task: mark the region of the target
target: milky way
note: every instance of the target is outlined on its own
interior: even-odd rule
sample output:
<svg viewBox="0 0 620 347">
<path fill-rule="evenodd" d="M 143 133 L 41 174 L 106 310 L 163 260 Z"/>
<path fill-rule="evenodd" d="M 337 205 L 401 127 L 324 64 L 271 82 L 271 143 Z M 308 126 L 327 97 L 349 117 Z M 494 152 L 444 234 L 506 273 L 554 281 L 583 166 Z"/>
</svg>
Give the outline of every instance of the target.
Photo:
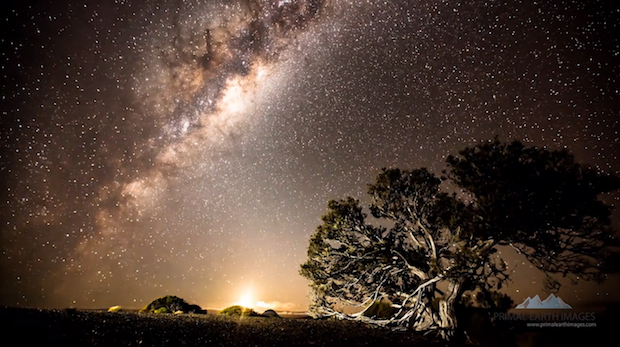
<svg viewBox="0 0 620 347">
<path fill-rule="evenodd" d="M 172 293 L 207 307 L 224 307 L 249 291 L 268 308 L 304 310 L 308 285 L 297 273 L 311 235 L 329 199 L 351 195 L 364 200 L 365 187 L 382 167 L 427 167 L 439 174 L 447 155 L 497 135 L 504 140 L 516 139 L 530 145 L 569 149 L 580 161 L 609 173 L 619 174 L 620 70 L 619 7 L 599 3 L 443 1 L 116 1 L 69 2 L 65 5 L 2 4 L 2 46 L 1 193 L 2 237 L 0 305 L 62 307 L 141 306 L 156 297 Z M 517 272 L 508 292 L 517 301 L 542 291 L 540 277 L 522 259 L 507 254 Z M 559 294 L 569 302 L 613 299 L 614 278 L 606 286 L 566 285 Z M 619 194 L 603 197 L 617 205 Z"/>
</svg>

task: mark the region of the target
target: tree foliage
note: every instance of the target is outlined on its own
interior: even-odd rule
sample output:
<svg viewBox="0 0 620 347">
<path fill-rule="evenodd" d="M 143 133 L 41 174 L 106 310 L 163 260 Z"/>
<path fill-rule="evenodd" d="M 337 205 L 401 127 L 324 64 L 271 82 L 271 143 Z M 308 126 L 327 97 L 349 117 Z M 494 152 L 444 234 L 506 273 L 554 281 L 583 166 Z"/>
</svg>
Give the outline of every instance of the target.
<svg viewBox="0 0 620 347">
<path fill-rule="evenodd" d="M 237 317 L 257 316 L 261 316 L 260 315 L 250 308 L 246 308 L 238 305 L 234 305 L 224 309 L 219 312 L 220 315 L 232 316 Z"/>
<path fill-rule="evenodd" d="M 448 176 L 458 187 L 470 193 L 474 200 L 472 204 L 478 221 L 475 226 L 476 237 L 499 240 L 498 244 L 511 246 L 547 275 L 547 291 L 558 291 L 559 283 L 550 275 L 559 274 L 576 280 L 578 276 L 585 280 L 602 281 L 615 264 L 612 260 L 616 255 L 611 246 L 618 246 L 610 225 L 611 208 L 599 199 L 598 195 L 620 189 L 620 181 L 617 176 L 602 174 L 593 169 L 576 163 L 573 156 L 565 150 L 551 151 L 534 148 L 526 148 L 520 143 L 501 144 L 497 140 L 461 151 L 459 157 L 449 156 L 447 162 L 450 169 Z"/>
<path fill-rule="evenodd" d="M 553 151 L 533 147 L 527 148 L 519 142 L 502 143 L 496 139 L 463 150 L 456 156 L 448 156 L 444 177 L 437 177 L 425 168 L 411 170 L 383 169 L 368 188 L 370 202 L 366 210 L 353 197 L 329 201 L 327 212 L 309 242 L 307 261 L 301 267 L 300 273 L 311 282 L 311 311 L 314 315 L 366 320 L 374 323 L 418 330 L 435 330 L 448 339 L 456 327 L 454 307 L 466 291 L 478 288 L 485 302 L 503 301 L 504 306 L 508 299 L 492 295 L 511 278 L 506 263 L 498 253 L 498 246 L 510 246 L 547 275 L 546 290 L 557 291 L 559 287 L 555 274 L 587 280 L 603 280 L 613 267 L 617 243 L 610 227 L 610 207 L 598 199 L 598 195 L 620 189 L 619 177 L 601 173 L 575 162 L 574 157 L 565 150 Z M 394 314 L 388 319 L 373 319 L 364 314 L 346 315 L 339 309 L 343 304 L 370 308 L 372 303 L 383 299 L 392 303 Z M 442 192 L 442 181 L 448 181 L 460 194 Z"/>
<path fill-rule="evenodd" d="M 140 312 L 151 313 L 173 313 L 179 311 L 186 313 L 194 313 L 205 314 L 208 312 L 200 307 L 200 306 L 192 304 L 188 304 L 185 300 L 176 296 L 166 295 L 168 296 L 161 297 L 154 300 L 142 309 L 141 308 Z"/>
</svg>

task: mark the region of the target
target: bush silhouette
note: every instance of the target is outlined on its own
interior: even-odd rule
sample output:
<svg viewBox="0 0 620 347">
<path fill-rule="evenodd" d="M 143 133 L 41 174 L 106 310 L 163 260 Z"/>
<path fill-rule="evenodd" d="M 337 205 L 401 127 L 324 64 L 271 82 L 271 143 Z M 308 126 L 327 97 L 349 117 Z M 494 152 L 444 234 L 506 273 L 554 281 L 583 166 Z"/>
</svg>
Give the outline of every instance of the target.
<svg viewBox="0 0 620 347">
<path fill-rule="evenodd" d="M 394 312 L 393 311 L 392 305 L 390 302 L 383 300 L 376 300 L 371 305 L 363 314 L 364 316 L 372 318 L 386 319 L 392 316 Z"/>
<path fill-rule="evenodd" d="M 219 312 L 220 315 L 233 316 L 239 317 L 256 316 L 260 316 L 260 315 L 250 308 L 246 308 L 238 305 L 234 305 L 226 308 Z"/>
<path fill-rule="evenodd" d="M 189 304 L 183 299 L 176 296 L 168 295 L 154 300 L 148 305 L 139 311 L 141 312 L 152 313 L 166 313 L 159 309 L 165 308 L 169 314 L 169 312 L 174 312 L 181 311 L 184 313 L 195 313 L 206 314 L 207 312 L 197 305 L 193 305 Z"/>
<path fill-rule="evenodd" d="M 207 312 L 207 310 L 203 309 L 198 305 L 193 304 L 188 306 L 188 311 L 185 313 L 189 313 L 206 314 Z"/>
<path fill-rule="evenodd" d="M 108 312 L 120 312 L 122 310 L 121 306 L 113 306 L 108 309 Z"/>
<path fill-rule="evenodd" d="M 267 309 L 269 310 L 264 311 L 262 315 L 262 316 L 270 318 L 282 318 L 273 310 L 271 309 Z"/>
</svg>

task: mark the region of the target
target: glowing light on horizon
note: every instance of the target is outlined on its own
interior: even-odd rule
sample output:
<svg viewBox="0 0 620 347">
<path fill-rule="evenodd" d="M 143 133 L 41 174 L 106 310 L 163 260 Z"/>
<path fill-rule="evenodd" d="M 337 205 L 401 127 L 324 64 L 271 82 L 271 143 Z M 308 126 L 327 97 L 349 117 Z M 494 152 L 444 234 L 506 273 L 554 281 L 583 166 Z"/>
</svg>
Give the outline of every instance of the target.
<svg viewBox="0 0 620 347">
<path fill-rule="evenodd" d="M 236 303 L 233 304 L 238 305 L 239 305 L 246 308 L 255 308 L 256 306 L 256 299 L 255 299 L 251 289 L 249 289 L 241 295 L 241 296 Z"/>
<path fill-rule="evenodd" d="M 249 294 L 245 294 L 247 295 L 242 296 L 239 301 L 239 305 L 240 305 L 247 308 L 253 308 L 255 305 L 253 300 Z"/>
</svg>

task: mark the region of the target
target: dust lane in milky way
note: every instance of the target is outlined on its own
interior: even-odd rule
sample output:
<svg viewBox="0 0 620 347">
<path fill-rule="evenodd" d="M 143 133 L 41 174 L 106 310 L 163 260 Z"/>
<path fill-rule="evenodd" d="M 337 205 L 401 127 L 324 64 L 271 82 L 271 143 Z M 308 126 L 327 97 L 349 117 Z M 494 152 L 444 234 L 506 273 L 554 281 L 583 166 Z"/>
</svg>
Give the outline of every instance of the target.
<svg viewBox="0 0 620 347">
<path fill-rule="evenodd" d="M 619 11 L 614 5 L 571 3 L 402 1 L 238 1 L 164 1 L 70 2 L 65 5 L 3 5 L 2 52 L 2 182 L 7 186 L 2 190 L 1 303 L 6 305 L 99 307 L 114 305 L 139 306 L 159 295 L 177 295 L 207 307 L 223 307 L 250 293 L 266 307 L 305 309 L 307 285 L 297 273 L 310 237 L 329 199 L 351 195 L 363 199 L 365 186 L 383 166 L 428 167 L 439 174 L 445 155 L 497 135 L 506 140 L 517 139 L 531 145 L 570 149 L 579 159 L 607 172 L 619 173 L 618 74 L 620 45 L 617 35 Z M 541 279 L 520 257 L 505 254 L 518 272 L 508 292 L 517 301 L 542 291 Z M 603 286 L 565 286 L 561 295 L 568 302 L 610 299 L 612 282 Z M 618 194 L 605 198 L 617 204 Z"/>
</svg>

